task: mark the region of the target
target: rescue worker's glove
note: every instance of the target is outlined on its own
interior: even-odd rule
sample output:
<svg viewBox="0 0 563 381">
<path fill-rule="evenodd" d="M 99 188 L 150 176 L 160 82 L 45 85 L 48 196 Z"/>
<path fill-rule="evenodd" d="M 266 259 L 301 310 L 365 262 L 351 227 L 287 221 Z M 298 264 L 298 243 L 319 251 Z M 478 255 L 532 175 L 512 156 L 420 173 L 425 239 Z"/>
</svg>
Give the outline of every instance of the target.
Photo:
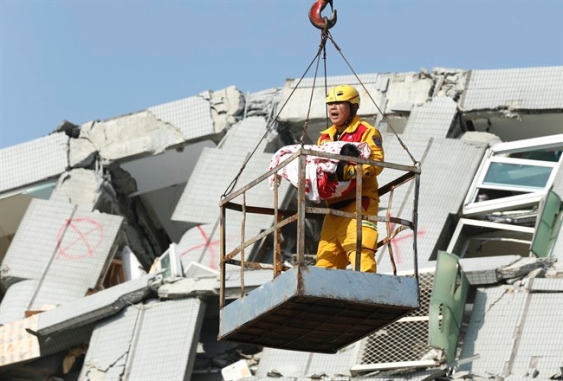
<svg viewBox="0 0 563 381">
<path fill-rule="evenodd" d="M 340 161 L 337 167 L 335 174 L 338 181 L 347 181 L 355 179 L 356 175 L 356 165 L 357 164 L 344 161 Z"/>
</svg>

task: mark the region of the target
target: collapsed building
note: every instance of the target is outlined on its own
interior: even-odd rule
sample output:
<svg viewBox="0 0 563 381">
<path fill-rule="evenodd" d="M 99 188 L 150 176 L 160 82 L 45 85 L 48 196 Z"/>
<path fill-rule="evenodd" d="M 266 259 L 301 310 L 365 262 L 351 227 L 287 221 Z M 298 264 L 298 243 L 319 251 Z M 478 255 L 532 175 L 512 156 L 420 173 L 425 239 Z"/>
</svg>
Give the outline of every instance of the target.
<svg viewBox="0 0 563 381">
<path fill-rule="evenodd" d="M 359 114 L 381 129 L 387 162 L 407 163 L 403 143 L 422 166 L 417 232 L 420 309 L 333 354 L 309 353 L 218 341 L 221 250 L 218 203 L 228 190 L 249 183 L 267 171 L 271 156 L 281 147 L 303 141 L 311 144 L 326 125 L 324 90 L 311 79 L 285 81 L 281 87 L 247 94 L 234 87 L 211 91 L 130 114 L 77 125 L 67 121 L 42 138 L 0 150 L 0 288 L 0 378 L 4 380 L 215 380 L 320 379 L 422 380 L 443 379 L 563 379 L 563 253 L 562 226 L 563 168 L 563 66 L 493 70 L 465 70 L 436 68 L 431 71 L 328 77 L 328 86 L 347 83 L 357 86 L 363 99 Z M 405 230 L 377 253 L 378 273 L 392 273 L 391 253 L 400 273 L 413 272 L 412 234 Z M 383 196 L 380 212 L 400 216 L 412 210 L 412 186 L 395 191 L 392 207 Z M 253 215 L 245 218 L 245 235 L 255 236 L 275 223 L 273 216 Z M 244 285 L 248 291 L 272 280 L 271 271 L 247 271 Z M 255 242 L 247 254 L 251 260 L 271 261 L 271 241 Z M 231 217 L 224 243 L 231 248 L 240 244 L 240 219 Z M 306 251 L 315 254 L 318 220 L 306 224 Z M 239 271 L 227 272 L 226 296 L 238 299 Z M 295 201 L 295 188 L 283 181 L 280 185 L 280 203 L 288 207 Z M 282 243 L 285 262 L 290 267 L 296 238 L 286 231 Z M 252 194 L 254 205 L 270 204 L 273 192 L 265 185 Z M 380 176 L 381 185 L 392 179 L 393 171 L 385 169 Z"/>
</svg>

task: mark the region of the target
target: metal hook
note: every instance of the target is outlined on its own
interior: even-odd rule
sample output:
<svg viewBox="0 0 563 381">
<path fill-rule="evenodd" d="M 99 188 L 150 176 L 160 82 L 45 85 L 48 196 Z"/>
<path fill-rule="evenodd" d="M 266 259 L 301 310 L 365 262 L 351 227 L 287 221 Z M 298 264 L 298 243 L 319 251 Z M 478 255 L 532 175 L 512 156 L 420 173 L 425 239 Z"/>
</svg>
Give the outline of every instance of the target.
<svg viewBox="0 0 563 381">
<path fill-rule="evenodd" d="M 312 24 L 317 28 L 323 30 L 327 30 L 331 28 L 336 24 L 337 18 L 337 12 L 333 8 L 333 0 L 318 0 L 311 8 L 309 12 L 309 18 Z M 329 4 L 332 10 L 332 14 L 330 19 L 326 17 L 322 17 L 321 12 L 323 11 L 327 4 Z"/>
</svg>

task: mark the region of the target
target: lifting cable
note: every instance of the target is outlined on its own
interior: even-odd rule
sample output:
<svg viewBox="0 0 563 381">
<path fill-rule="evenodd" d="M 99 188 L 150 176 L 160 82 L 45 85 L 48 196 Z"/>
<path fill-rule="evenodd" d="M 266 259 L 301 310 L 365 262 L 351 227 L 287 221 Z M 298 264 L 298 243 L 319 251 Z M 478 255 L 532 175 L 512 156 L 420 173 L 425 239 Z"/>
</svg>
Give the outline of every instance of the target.
<svg viewBox="0 0 563 381">
<path fill-rule="evenodd" d="M 309 12 L 309 19 L 314 26 L 321 30 L 321 40 L 317 52 L 305 71 L 296 84 L 291 92 L 274 117 L 269 119 L 266 128 L 265 132 L 251 153 L 247 155 L 239 171 L 222 195 L 223 198 L 232 192 L 249 161 L 257 150 L 260 145 L 270 132 L 272 127 L 311 68 L 316 61 L 315 71 L 307 113 L 300 141 L 301 148 L 304 146 L 305 142 L 315 87 L 321 58 L 321 53 L 324 64 L 324 81 L 325 93 L 328 93 L 327 75 L 326 44 L 327 40 L 330 40 L 334 47 L 339 53 L 381 116 L 383 121 L 387 124 L 397 139 L 412 161 L 413 165 L 417 166 L 421 163 L 416 160 L 395 130 L 387 117 L 375 101 L 366 87 L 347 59 L 329 31 L 336 24 L 336 10 L 332 9 L 332 18 L 322 17 L 321 13 L 328 3 L 332 7 L 332 0 L 317 0 Z M 386 215 L 386 223 L 387 237 L 378 243 L 378 247 L 383 246 L 387 246 L 393 270 L 394 275 L 396 275 L 396 268 L 391 241 L 397 234 L 406 229 L 406 226 L 401 226 L 391 232 L 390 222 L 391 218 L 390 213 L 392 199 L 395 186 L 390 189 L 389 204 Z M 327 129 L 328 127 L 328 111 L 326 110 Z"/>
<path fill-rule="evenodd" d="M 336 22 L 336 10 L 332 10 L 332 18 L 321 17 L 321 13 L 328 3 L 332 7 L 332 0 L 317 0 L 309 12 L 309 18 L 312 24 L 321 30 L 321 39 L 318 50 L 315 56 L 275 116 L 268 121 L 265 132 L 251 153 L 246 157 L 237 174 L 228 186 L 222 196 L 225 197 L 232 192 L 248 163 L 262 142 L 268 135 L 273 125 L 278 119 L 279 116 L 315 62 L 316 66 L 306 119 L 300 141 L 301 146 L 304 146 L 313 98 L 321 56 L 321 52 L 324 63 L 324 81 L 325 93 L 328 93 L 327 82 L 326 53 L 326 41 L 330 40 L 334 47 L 339 53 L 380 114 L 384 122 L 388 125 L 400 144 L 406 152 L 414 165 L 419 164 L 395 130 L 389 120 L 373 98 L 363 82 L 353 68 L 332 36 L 329 30 Z"/>
<path fill-rule="evenodd" d="M 298 81 L 278 112 L 277 111 L 276 116 L 270 119 L 267 124 L 265 133 L 258 142 L 253 150 L 245 159 L 239 171 L 227 188 L 221 197 L 225 197 L 232 192 L 238 180 L 242 174 L 247 164 L 262 142 L 269 134 L 273 124 L 277 121 L 279 116 L 288 103 L 291 98 L 315 62 L 317 60 L 317 66 L 315 74 L 315 81 L 318 70 L 319 62 L 319 58 L 325 47 L 326 40 L 322 41 L 316 54 L 303 74 Z M 311 97 L 304 129 L 305 132 L 309 121 L 309 116 L 312 100 L 312 93 Z M 325 74 L 326 72 L 326 62 L 325 64 Z M 325 80 L 325 88 L 326 86 L 326 78 Z"/>
</svg>

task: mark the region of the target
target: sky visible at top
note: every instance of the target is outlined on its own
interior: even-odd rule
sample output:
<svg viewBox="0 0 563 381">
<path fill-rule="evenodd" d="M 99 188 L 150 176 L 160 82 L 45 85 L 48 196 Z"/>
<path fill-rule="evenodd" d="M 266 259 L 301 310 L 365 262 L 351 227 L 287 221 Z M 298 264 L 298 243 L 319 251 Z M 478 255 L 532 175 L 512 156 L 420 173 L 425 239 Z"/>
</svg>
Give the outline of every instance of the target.
<svg viewBox="0 0 563 381">
<path fill-rule="evenodd" d="M 245 93 L 282 87 L 287 78 L 301 78 L 316 54 L 320 43 L 320 31 L 310 24 L 307 14 L 313 0 L 47 0 L 0 0 L 0 149 L 44 136 L 52 132 L 64 119 L 76 124 L 120 116 L 172 101 L 193 96 L 208 90 L 216 91 L 233 85 Z M 356 74 L 417 71 L 439 67 L 462 69 L 502 69 L 563 65 L 563 0 L 333 0 L 339 20 L 330 33 Z M 345 62 L 329 41 L 327 45 L 327 72 L 328 76 L 353 74 Z M 330 17 L 330 6 L 322 14 Z M 314 66 L 306 76 L 314 76 Z"/>
</svg>

